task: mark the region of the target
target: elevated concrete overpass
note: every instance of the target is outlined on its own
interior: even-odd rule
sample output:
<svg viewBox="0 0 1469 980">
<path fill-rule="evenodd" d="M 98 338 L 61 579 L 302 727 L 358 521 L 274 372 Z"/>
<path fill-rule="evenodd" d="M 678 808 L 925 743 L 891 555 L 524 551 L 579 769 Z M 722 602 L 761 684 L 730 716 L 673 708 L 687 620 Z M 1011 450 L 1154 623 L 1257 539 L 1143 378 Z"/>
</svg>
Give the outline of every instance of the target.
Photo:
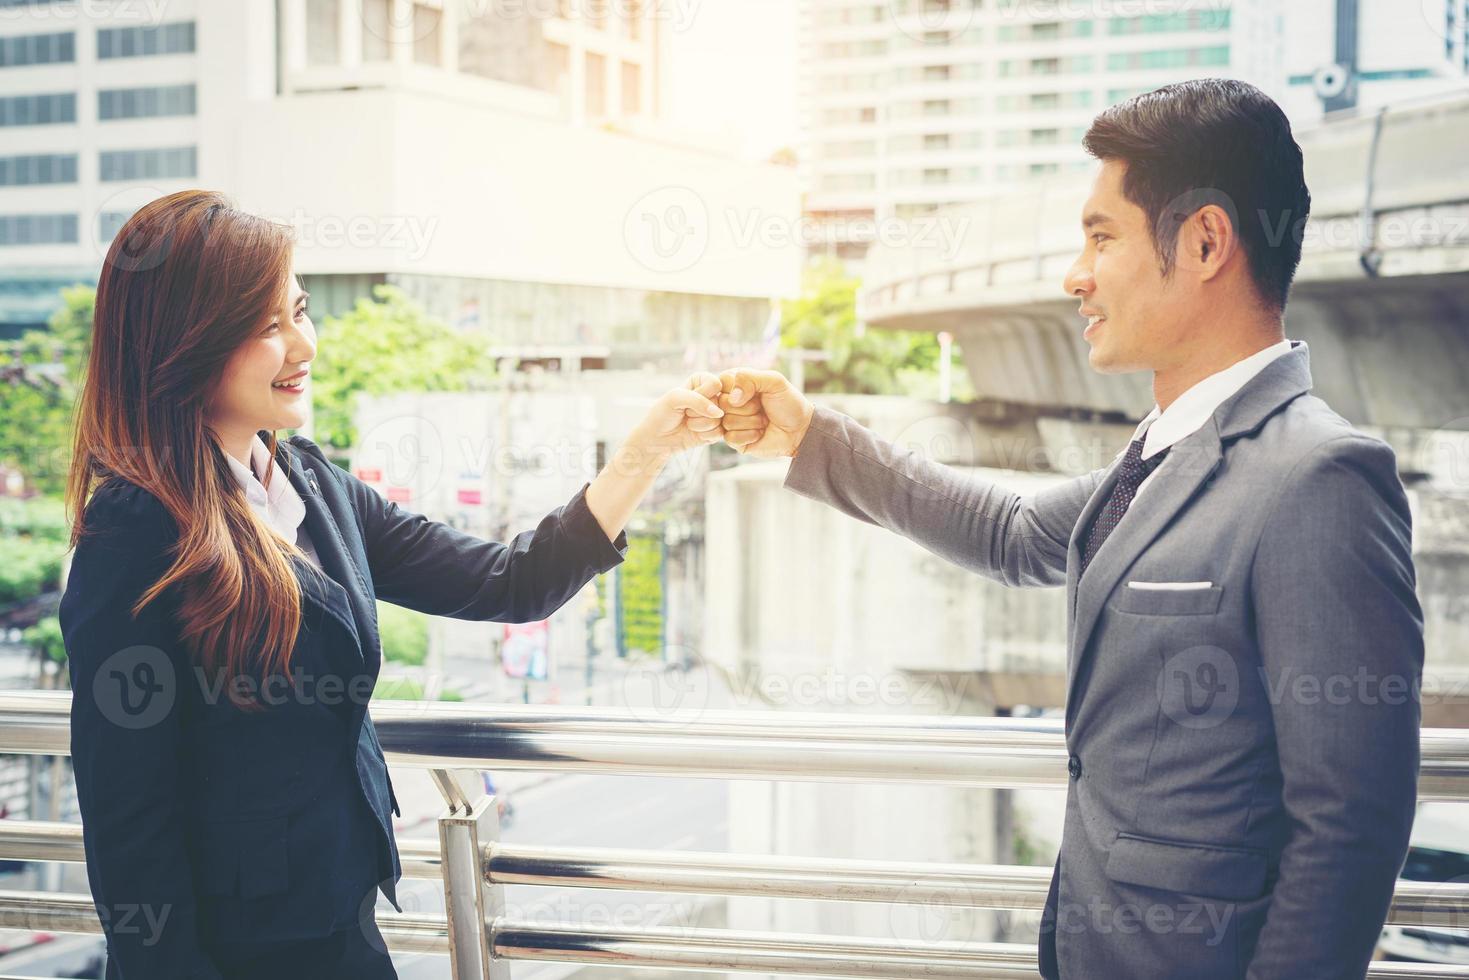
<svg viewBox="0 0 1469 980">
<path fill-rule="evenodd" d="M 1287 335 L 1310 343 L 1318 393 L 1356 424 L 1388 428 L 1469 430 L 1469 199 L 1469 93 L 1332 122 L 1299 134 L 1314 211 L 1305 233 L 1303 259 L 1287 314 Z M 873 326 L 953 333 L 960 343 L 977 392 L 984 398 L 1040 406 L 1086 409 L 1138 419 L 1153 405 L 1148 375 L 1101 376 L 1090 370 L 1076 301 L 1063 293 L 1062 279 L 1082 246 L 1079 218 L 1091 178 L 1085 176 L 1036 183 L 934 216 L 947 226 L 927 244 L 872 249 L 858 314 Z"/>
</svg>

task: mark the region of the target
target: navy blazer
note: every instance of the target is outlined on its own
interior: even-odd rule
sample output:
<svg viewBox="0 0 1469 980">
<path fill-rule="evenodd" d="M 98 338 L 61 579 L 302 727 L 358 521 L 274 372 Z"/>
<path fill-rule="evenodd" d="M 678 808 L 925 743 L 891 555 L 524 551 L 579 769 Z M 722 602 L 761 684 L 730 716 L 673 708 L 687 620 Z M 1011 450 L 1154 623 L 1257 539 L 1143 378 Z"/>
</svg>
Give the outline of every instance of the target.
<svg viewBox="0 0 1469 980">
<path fill-rule="evenodd" d="M 296 435 L 278 444 L 278 461 L 306 505 L 304 522 L 326 575 L 292 557 L 302 593 L 302 617 L 289 676 L 251 677 L 270 707 L 257 715 L 238 710 L 225 690 L 203 678 L 181 646 L 173 588 L 133 619 L 129 607 L 167 570 L 178 527 L 160 501 L 148 491 L 116 477 L 100 485 L 85 510 L 89 533 L 76 548 L 59 612 L 73 685 L 71 745 L 90 886 L 108 944 L 108 979 L 217 978 L 216 956 L 232 945 L 320 937 L 372 915 L 378 889 L 401 911 L 394 886 L 402 874 L 389 812 L 400 813 L 368 707 L 382 656 L 374 599 L 464 620 L 522 622 L 545 618 L 625 555 L 626 536 L 610 541 L 584 502 L 586 489 L 507 545 L 483 540 L 401 508 L 326 459 L 312 441 Z"/>
</svg>

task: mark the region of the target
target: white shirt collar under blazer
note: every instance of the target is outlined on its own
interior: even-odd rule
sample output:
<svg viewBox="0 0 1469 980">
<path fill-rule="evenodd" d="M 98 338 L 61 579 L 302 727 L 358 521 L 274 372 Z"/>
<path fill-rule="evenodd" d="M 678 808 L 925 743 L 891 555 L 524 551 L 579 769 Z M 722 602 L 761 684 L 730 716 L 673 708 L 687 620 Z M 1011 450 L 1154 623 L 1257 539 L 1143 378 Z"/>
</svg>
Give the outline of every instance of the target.
<svg viewBox="0 0 1469 980">
<path fill-rule="evenodd" d="M 265 473 L 270 460 L 269 450 L 258 434 L 252 437 L 251 450 L 252 471 L 226 452 L 225 457 L 232 471 L 243 488 L 250 505 L 268 524 L 290 543 L 298 540 L 298 529 L 305 517 L 306 507 L 277 459 L 272 469 L 269 486 L 262 485 L 255 473 Z"/>
<path fill-rule="evenodd" d="M 1223 403 L 1240 390 L 1273 360 L 1291 350 L 1293 342 L 1287 339 L 1266 348 L 1198 382 L 1173 401 L 1167 410 L 1160 413 L 1156 404 L 1146 418 L 1139 424 L 1132 438 L 1136 440 L 1146 433 L 1142 457 L 1146 460 L 1172 446 L 1200 429 Z"/>
</svg>

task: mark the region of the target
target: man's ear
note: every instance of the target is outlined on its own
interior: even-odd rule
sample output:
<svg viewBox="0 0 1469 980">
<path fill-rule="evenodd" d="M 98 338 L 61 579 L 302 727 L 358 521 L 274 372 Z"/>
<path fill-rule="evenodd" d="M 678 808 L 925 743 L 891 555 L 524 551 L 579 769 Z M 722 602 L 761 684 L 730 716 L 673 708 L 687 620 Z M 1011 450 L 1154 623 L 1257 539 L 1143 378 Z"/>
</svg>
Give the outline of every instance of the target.
<svg viewBox="0 0 1469 980">
<path fill-rule="evenodd" d="M 1195 271 L 1203 282 L 1218 276 L 1238 248 L 1238 236 L 1228 213 L 1217 205 L 1211 204 L 1198 209 L 1180 228 L 1177 250 L 1178 263 Z"/>
</svg>

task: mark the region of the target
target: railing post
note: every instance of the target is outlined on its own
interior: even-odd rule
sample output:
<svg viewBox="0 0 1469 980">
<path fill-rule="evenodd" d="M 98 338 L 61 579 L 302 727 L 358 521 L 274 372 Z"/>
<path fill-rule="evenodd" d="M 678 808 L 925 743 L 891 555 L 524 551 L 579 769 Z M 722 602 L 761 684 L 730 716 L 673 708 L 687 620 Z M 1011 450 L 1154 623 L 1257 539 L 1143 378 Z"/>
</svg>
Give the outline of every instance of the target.
<svg viewBox="0 0 1469 980">
<path fill-rule="evenodd" d="M 503 886 L 489 884 L 483 871 L 485 846 L 500 837 L 496 799 L 483 793 L 479 772 L 467 769 L 433 769 L 431 775 L 446 800 L 448 810 L 438 820 L 450 961 L 450 976 L 455 980 L 511 980 L 510 964 L 494 958 L 491 942 L 491 925 L 504 911 Z"/>
</svg>

